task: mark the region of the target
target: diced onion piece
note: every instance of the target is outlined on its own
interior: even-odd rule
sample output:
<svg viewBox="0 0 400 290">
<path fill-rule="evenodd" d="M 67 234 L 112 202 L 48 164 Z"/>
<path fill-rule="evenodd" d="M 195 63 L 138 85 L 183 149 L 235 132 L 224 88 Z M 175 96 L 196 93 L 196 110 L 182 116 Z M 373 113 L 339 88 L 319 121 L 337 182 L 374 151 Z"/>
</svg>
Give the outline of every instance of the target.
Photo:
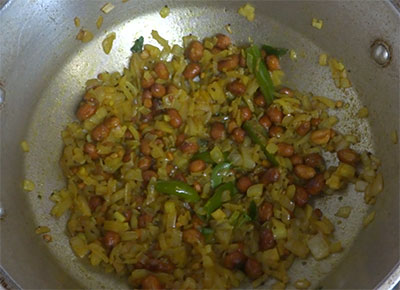
<svg viewBox="0 0 400 290">
<path fill-rule="evenodd" d="M 123 222 L 126 220 L 126 217 L 119 212 L 117 211 L 113 213 L 113 217 L 118 221 Z"/>
<path fill-rule="evenodd" d="M 352 208 L 353 207 L 348 206 L 344 206 L 339 208 L 335 215 L 336 216 L 344 218 L 348 218 L 350 215 Z"/>
<path fill-rule="evenodd" d="M 390 138 L 391 136 L 391 141 L 393 144 L 397 144 L 398 142 L 398 135 L 396 130 L 393 130 L 391 133 Z"/>
<path fill-rule="evenodd" d="M 323 66 L 327 66 L 328 62 L 327 61 L 328 57 L 327 54 L 321 54 L 319 57 L 319 65 Z"/>
<path fill-rule="evenodd" d="M 23 188 L 24 190 L 29 192 L 34 190 L 35 188 L 35 184 L 31 181 L 27 179 L 26 178 L 23 182 Z"/>
<path fill-rule="evenodd" d="M 25 152 L 29 152 L 29 143 L 28 145 L 27 141 L 23 140 L 25 141 L 22 141 L 20 145 L 21 145 L 22 150 Z"/>
<path fill-rule="evenodd" d="M 255 15 L 255 7 L 248 3 L 243 6 L 239 8 L 238 13 L 243 16 L 246 17 L 247 20 L 251 22 L 254 21 Z"/>
<path fill-rule="evenodd" d="M 364 216 L 363 222 L 363 226 L 366 227 L 374 220 L 376 212 L 374 211 L 372 211 L 372 212 L 365 217 Z"/>
<path fill-rule="evenodd" d="M 263 184 L 257 184 L 250 186 L 247 190 L 247 196 L 251 198 L 258 198 L 262 195 L 263 191 Z"/>
<path fill-rule="evenodd" d="M 350 178 L 354 177 L 355 173 L 355 168 L 352 166 L 348 164 L 344 163 L 340 163 L 340 164 L 336 171 L 336 174 L 342 177 L 350 179 Z"/>
<path fill-rule="evenodd" d="M 159 13 L 162 18 L 166 18 L 169 14 L 170 13 L 170 9 L 166 4 L 160 11 Z"/>
<path fill-rule="evenodd" d="M 311 285 L 311 283 L 306 279 L 300 279 L 294 282 L 296 283 L 294 284 L 297 289 L 308 289 Z"/>
<path fill-rule="evenodd" d="M 338 242 L 334 242 L 330 244 L 330 252 L 332 253 L 336 253 L 342 251 L 343 249 L 340 241 L 336 241 Z"/>
<path fill-rule="evenodd" d="M 297 61 L 297 54 L 295 50 L 291 49 L 289 52 L 289 56 L 292 61 Z"/>
<path fill-rule="evenodd" d="M 79 27 L 80 25 L 80 19 L 77 17 L 74 18 L 74 23 L 76 27 Z"/>
<path fill-rule="evenodd" d="M 78 33 L 76 37 L 76 39 L 82 41 L 80 42 L 86 43 L 92 40 L 94 36 L 93 35 L 90 31 L 82 28 L 81 29 Z"/>
<path fill-rule="evenodd" d="M 278 146 L 276 145 L 277 144 L 271 143 L 267 145 L 266 148 L 269 153 L 274 154 L 278 151 Z"/>
<path fill-rule="evenodd" d="M 357 180 L 355 184 L 355 190 L 359 192 L 364 192 L 366 189 L 368 185 L 369 184 L 365 181 L 361 180 Z"/>
<path fill-rule="evenodd" d="M 100 15 L 97 20 L 96 23 L 97 30 L 98 29 L 100 29 L 103 23 L 103 17 L 104 16 Z"/>
<path fill-rule="evenodd" d="M 115 6 L 112 4 L 108 2 L 108 3 L 105 4 L 101 9 L 102 12 L 106 14 L 107 14 L 113 10 Z"/>
<path fill-rule="evenodd" d="M 323 20 L 314 18 L 312 20 L 312 26 L 318 29 L 322 29 L 323 25 Z"/>
<path fill-rule="evenodd" d="M 50 232 L 50 228 L 46 226 L 39 226 L 35 229 L 35 233 L 38 234 L 42 234 Z"/>
<path fill-rule="evenodd" d="M 71 247 L 74 252 L 78 257 L 83 258 L 87 254 L 89 250 L 84 235 L 79 235 L 74 237 L 73 236 L 70 240 L 70 243 Z"/>
<path fill-rule="evenodd" d="M 368 117 L 369 111 L 368 113 L 368 108 L 366 107 L 362 107 L 358 112 L 358 114 L 357 114 L 359 118 L 364 118 Z"/>
<path fill-rule="evenodd" d="M 273 218 L 272 221 L 272 231 L 275 239 L 285 239 L 287 236 L 287 230 L 285 226 L 282 222 L 275 218 Z"/>
<path fill-rule="evenodd" d="M 226 27 L 225 28 L 228 33 L 232 34 L 233 33 L 231 27 L 231 26 L 232 25 L 228 24 L 224 26 Z"/>
<path fill-rule="evenodd" d="M 213 218 L 217 220 L 221 220 L 225 218 L 226 216 L 226 214 L 220 209 L 218 209 L 211 214 Z"/>
<path fill-rule="evenodd" d="M 107 54 L 109 54 L 112 48 L 113 44 L 114 41 L 116 37 L 116 33 L 115 32 L 111 32 L 113 33 L 108 34 L 105 39 L 104 39 L 102 43 L 103 51 Z"/>
<path fill-rule="evenodd" d="M 330 254 L 329 247 L 329 245 L 322 234 L 318 233 L 307 241 L 307 244 L 311 252 L 315 259 L 320 260 L 326 257 Z"/>
</svg>

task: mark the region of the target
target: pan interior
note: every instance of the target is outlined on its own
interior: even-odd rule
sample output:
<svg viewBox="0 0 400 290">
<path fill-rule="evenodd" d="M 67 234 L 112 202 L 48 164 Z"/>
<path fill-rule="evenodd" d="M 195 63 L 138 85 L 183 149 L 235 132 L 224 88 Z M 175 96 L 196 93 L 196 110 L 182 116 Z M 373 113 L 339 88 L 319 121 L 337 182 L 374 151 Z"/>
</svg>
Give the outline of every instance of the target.
<svg viewBox="0 0 400 290">
<path fill-rule="evenodd" d="M 318 56 L 322 53 L 331 53 L 328 47 L 318 44 L 318 37 L 329 37 L 321 32 L 317 37 L 314 31 L 309 34 L 300 33 L 295 26 L 286 21 L 279 9 L 280 3 L 273 2 L 257 3 L 261 10 L 256 10 L 256 21 L 251 23 L 236 13 L 240 3 L 223 1 L 208 5 L 182 2 L 179 6 L 171 2 L 171 13 L 166 19 L 160 18 L 159 11 L 164 5 L 157 1 L 135 10 L 133 3 L 119 3 L 109 15 L 103 15 L 106 21 L 103 27 L 97 31 L 93 24 L 101 12 L 97 9 L 103 5 L 97 1 L 91 1 L 89 5 L 97 10 L 83 11 L 87 16 L 81 18 L 81 23 L 96 33 L 94 39 L 85 45 L 73 39 L 78 29 L 73 29 L 73 17 L 80 16 L 77 4 L 71 4 L 74 14 L 69 13 L 70 29 L 65 41 L 71 48 L 65 55 L 52 65 L 54 72 L 46 78 L 46 84 L 38 94 L 24 139 L 30 144 L 30 151 L 23 159 L 23 170 L 25 178 L 34 181 L 36 187 L 35 191 L 25 196 L 26 206 L 31 214 L 31 222 L 35 225 L 50 226 L 53 239 L 46 247 L 52 261 L 66 273 L 62 280 L 79 281 L 76 287 L 95 288 L 127 288 L 126 279 L 107 274 L 75 256 L 70 248 L 66 234 L 66 215 L 58 220 L 51 217 L 49 213 L 53 205 L 49 198 L 52 191 L 62 188 L 65 184 L 58 162 L 62 148 L 61 132 L 67 123 L 75 120 L 74 114 L 84 92 L 85 81 L 104 71 L 121 71 L 127 64 L 131 53 L 130 48 L 137 37 L 144 36 L 146 43 L 157 44 L 150 36 L 151 30 L 156 30 L 171 43 L 181 44 L 181 37 L 192 33 L 200 38 L 220 32 L 226 33 L 225 26 L 230 23 L 233 33 L 231 38 L 238 43 L 248 43 L 249 37 L 256 43 L 266 43 L 277 46 L 293 49 L 297 55 L 297 60 L 292 60 L 288 57 L 283 58 L 282 67 L 286 74 L 286 85 L 304 92 L 311 92 L 315 95 L 324 96 L 350 104 L 348 109 L 330 113 L 339 116 L 340 122 L 336 129 L 343 133 L 356 135 L 361 141 L 355 149 L 375 152 L 370 123 L 366 120 L 354 117 L 362 105 L 358 92 L 354 89 L 340 90 L 335 87 L 329 68 L 318 65 Z M 324 260 L 317 262 L 311 257 L 305 260 L 296 260 L 289 272 L 292 283 L 298 279 L 307 278 L 315 288 L 341 261 L 348 253 L 350 247 L 361 230 L 363 218 L 369 209 L 363 202 L 363 194 L 357 193 L 351 186 L 341 193 L 320 198 L 315 201 L 316 206 L 335 224 L 334 238 L 341 241 L 344 248 L 343 252 L 335 254 Z M 105 55 L 100 44 L 108 32 L 116 32 L 117 37 L 110 55 Z M 344 205 L 353 207 L 352 213 L 346 221 L 335 216 L 336 210 Z M 302 11 L 311 15 L 306 6 L 298 6 Z M 304 26 L 310 26 L 311 18 L 307 18 L 308 22 L 298 24 Z M 334 158 L 327 157 L 333 165 Z M 63 41 L 58 41 L 59 46 L 64 45 Z M 36 243 L 44 243 L 37 238 Z M 332 56 L 340 58 L 340 54 Z"/>
</svg>

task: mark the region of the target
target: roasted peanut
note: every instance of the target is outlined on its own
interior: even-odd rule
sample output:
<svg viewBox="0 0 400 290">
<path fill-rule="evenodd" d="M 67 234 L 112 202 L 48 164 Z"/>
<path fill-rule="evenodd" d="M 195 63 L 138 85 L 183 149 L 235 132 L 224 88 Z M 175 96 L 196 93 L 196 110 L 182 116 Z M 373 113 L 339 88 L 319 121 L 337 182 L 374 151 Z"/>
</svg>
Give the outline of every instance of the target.
<svg viewBox="0 0 400 290">
<path fill-rule="evenodd" d="M 278 169 L 276 168 L 270 168 L 265 171 L 265 172 L 261 174 L 260 178 L 260 182 L 266 185 L 278 181 L 280 177 L 280 173 Z"/>
<path fill-rule="evenodd" d="M 280 126 L 271 126 L 269 130 L 269 135 L 272 137 L 280 138 L 283 134 L 284 132 L 284 128 Z"/>
<path fill-rule="evenodd" d="M 296 129 L 296 133 L 301 136 L 305 136 L 310 130 L 311 129 L 311 125 L 310 121 L 305 121 L 301 123 Z"/>
<path fill-rule="evenodd" d="M 238 66 L 239 60 L 239 56 L 237 55 L 232 55 L 230 56 L 229 56 L 225 59 L 222 60 L 218 62 L 218 70 L 224 72 L 229 71 L 234 69 Z"/>
<path fill-rule="evenodd" d="M 250 120 L 252 116 L 252 112 L 251 111 L 248 107 L 242 107 L 240 108 L 241 116 L 242 120 L 245 121 Z"/>
<path fill-rule="evenodd" d="M 226 49 L 231 43 L 231 41 L 229 37 L 223 34 L 218 34 L 216 35 L 217 41 L 214 47 L 216 47 L 222 50 Z"/>
<path fill-rule="evenodd" d="M 203 56 L 204 48 L 201 42 L 195 40 L 191 42 L 187 48 L 186 52 L 186 56 L 188 57 L 190 61 L 195 62 L 196 62 L 200 61 Z"/>
<path fill-rule="evenodd" d="M 192 172 L 198 172 L 203 171 L 206 167 L 206 163 L 202 160 L 195 160 L 191 162 L 189 166 L 189 170 Z"/>
<path fill-rule="evenodd" d="M 277 144 L 278 148 L 278 155 L 285 157 L 291 157 L 294 153 L 294 147 L 292 145 L 282 142 Z"/>
<path fill-rule="evenodd" d="M 98 159 L 99 157 L 99 153 L 98 155 L 97 150 L 96 145 L 95 145 L 91 143 L 85 143 L 83 151 L 88 154 L 91 159 L 94 160 Z"/>
<path fill-rule="evenodd" d="M 233 138 L 235 142 L 239 143 L 243 143 L 244 141 L 244 139 L 246 134 L 244 130 L 242 128 L 238 127 L 239 128 L 235 128 L 232 133 L 232 138 Z"/>
<path fill-rule="evenodd" d="M 197 152 L 199 148 L 198 144 L 197 143 L 189 142 L 184 142 L 180 147 L 181 151 L 188 154 L 193 154 Z"/>
<path fill-rule="evenodd" d="M 219 122 L 215 122 L 214 124 L 213 122 L 210 132 L 211 137 L 215 140 L 224 139 L 226 134 L 225 133 L 225 127 L 223 123 Z"/>
<path fill-rule="evenodd" d="M 246 90 L 246 86 L 239 80 L 235 80 L 227 85 L 227 90 L 233 94 L 235 96 L 242 96 L 245 92 Z"/>
<path fill-rule="evenodd" d="M 266 201 L 262 203 L 258 209 L 258 217 L 260 222 L 263 223 L 271 219 L 273 215 L 273 206 L 270 202 L 266 202 Z"/>
<path fill-rule="evenodd" d="M 294 201 L 297 206 L 302 207 L 308 202 L 309 196 L 308 192 L 302 187 L 300 186 L 296 186 L 296 189 L 294 197 Z"/>
<path fill-rule="evenodd" d="M 304 157 L 304 164 L 311 167 L 316 168 L 322 168 L 324 165 L 324 160 L 322 156 L 320 154 L 316 153 L 310 153 Z"/>
<path fill-rule="evenodd" d="M 117 245 L 120 241 L 120 236 L 118 233 L 111 231 L 107 231 L 104 236 L 103 241 L 104 245 L 108 248 L 111 248 Z"/>
<path fill-rule="evenodd" d="M 294 154 L 290 159 L 293 166 L 300 164 L 303 164 L 303 158 L 302 156 L 298 154 Z"/>
<path fill-rule="evenodd" d="M 238 189 L 241 193 L 246 193 L 247 189 L 252 185 L 252 183 L 251 179 L 247 176 L 243 176 L 239 178 L 236 185 Z"/>
<path fill-rule="evenodd" d="M 90 103 L 83 103 L 78 109 L 76 115 L 77 117 L 81 122 L 87 119 L 96 113 L 97 109 L 97 105 Z"/>
<path fill-rule="evenodd" d="M 169 108 L 168 113 L 170 120 L 169 122 L 171 126 L 175 128 L 179 128 L 182 124 L 182 119 L 179 113 L 176 109 L 170 109 Z"/>
<path fill-rule="evenodd" d="M 300 178 L 307 180 L 313 178 L 316 174 L 316 173 L 315 169 L 309 166 L 301 164 L 297 165 L 296 165 L 294 169 L 295 174 Z"/>
<path fill-rule="evenodd" d="M 264 114 L 259 120 L 259 122 L 265 129 L 269 129 L 271 127 L 272 123 L 268 116 Z"/>
<path fill-rule="evenodd" d="M 272 122 L 276 125 L 281 123 L 283 118 L 283 114 L 281 110 L 274 106 L 270 106 L 267 110 L 267 115 Z"/>
<path fill-rule="evenodd" d="M 139 160 L 138 164 L 138 168 L 142 170 L 147 170 L 151 167 L 152 161 L 152 159 L 150 157 L 146 156 L 144 157 L 143 157 Z"/>
<path fill-rule="evenodd" d="M 328 143 L 331 137 L 331 129 L 318 129 L 320 130 L 316 130 L 311 133 L 310 139 L 314 144 L 321 145 Z"/>
<path fill-rule="evenodd" d="M 183 231 L 183 233 L 182 237 L 184 242 L 194 245 L 195 244 L 202 243 L 204 238 L 203 237 L 201 233 L 196 229 L 192 228 L 193 229 L 188 229 Z"/>
<path fill-rule="evenodd" d="M 320 193 L 323 189 L 325 185 L 325 180 L 323 174 L 317 174 L 316 176 L 309 180 L 305 186 L 305 188 L 309 194 L 314 195 L 316 195 Z"/>
<path fill-rule="evenodd" d="M 259 278 L 263 273 L 261 263 L 256 260 L 252 258 L 248 258 L 245 265 L 245 272 L 248 277 L 253 280 Z"/>
<path fill-rule="evenodd" d="M 269 229 L 262 229 L 259 236 L 259 247 L 261 251 L 264 251 L 272 248 L 276 245 L 274 237 L 272 231 Z"/>
<path fill-rule="evenodd" d="M 349 148 L 344 149 L 340 150 L 337 152 L 337 156 L 340 161 L 344 163 L 350 164 L 350 165 L 354 166 L 359 162 L 360 158 L 358 153 L 353 150 Z"/>
<path fill-rule="evenodd" d="M 151 86 L 151 92 L 152 96 L 156 98 L 160 98 L 164 96 L 165 96 L 166 92 L 166 88 L 161 84 L 155 83 Z"/>
<path fill-rule="evenodd" d="M 281 69 L 280 68 L 280 63 L 278 57 L 274 55 L 268 55 L 266 58 L 266 64 L 268 68 L 268 70 L 272 71 Z"/>
<path fill-rule="evenodd" d="M 183 73 L 183 76 L 187 79 L 192 79 L 199 75 L 201 72 L 201 68 L 199 64 L 195 63 L 189 63 L 186 67 Z"/>
<path fill-rule="evenodd" d="M 91 136 L 93 140 L 98 142 L 103 140 L 109 136 L 110 130 L 107 126 L 102 123 L 101 123 L 94 128 L 91 133 Z"/>
<path fill-rule="evenodd" d="M 246 257 L 243 253 L 244 252 L 240 251 L 237 250 L 233 252 L 226 255 L 224 259 L 224 266 L 229 269 L 231 270 L 238 269 L 242 269 L 245 264 L 247 258 Z"/>
<path fill-rule="evenodd" d="M 169 72 L 167 66 L 164 64 L 165 63 L 160 61 L 159 63 L 158 61 L 154 67 L 154 70 L 158 77 L 159 78 L 164 80 L 168 80 L 169 78 Z"/>
</svg>

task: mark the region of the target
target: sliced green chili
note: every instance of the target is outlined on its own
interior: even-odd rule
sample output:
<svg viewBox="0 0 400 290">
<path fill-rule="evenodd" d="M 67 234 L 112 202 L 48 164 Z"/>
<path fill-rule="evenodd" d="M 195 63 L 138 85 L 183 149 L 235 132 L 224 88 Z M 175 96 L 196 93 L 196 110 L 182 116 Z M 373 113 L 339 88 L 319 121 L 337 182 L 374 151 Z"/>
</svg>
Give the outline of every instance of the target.
<svg viewBox="0 0 400 290">
<path fill-rule="evenodd" d="M 187 201 L 191 202 L 195 202 L 200 200 L 200 198 L 198 194 L 194 188 L 183 182 L 179 181 L 157 181 L 156 186 L 155 184 L 155 189 L 159 192 L 166 194 L 174 195 L 184 199 Z"/>
<path fill-rule="evenodd" d="M 231 166 L 231 163 L 225 162 L 221 162 L 213 168 L 211 175 L 211 187 L 214 188 L 221 184 L 222 182 L 223 177 L 225 176 L 228 170 Z"/>
<path fill-rule="evenodd" d="M 201 232 L 203 235 L 205 239 L 206 244 L 207 243 L 209 243 L 213 242 L 214 238 L 213 236 L 214 234 L 214 230 L 210 228 L 204 227 L 202 229 L 201 227 Z"/>
<path fill-rule="evenodd" d="M 222 206 L 222 195 L 224 191 L 229 191 L 231 195 L 232 196 L 236 194 L 237 190 L 235 185 L 233 182 L 229 182 L 219 186 L 215 191 L 212 197 L 208 200 L 204 206 L 204 209 L 208 215 L 209 215 Z"/>
<path fill-rule="evenodd" d="M 206 162 L 206 163 L 213 164 L 215 163 L 212 159 L 209 151 L 205 151 L 203 152 L 194 154 L 192 158 L 192 160 L 202 160 Z"/>
<path fill-rule="evenodd" d="M 257 217 L 257 208 L 256 204 L 254 200 L 252 200 L 249 206 L 248 211 L 248 215 L 251 219 L 253 222 Z"/>
<path fill-rule="evenodd" d="M 275 56 L 280 57 L 284 55 L 288 52 L 288 49 L 284 48 L 274 47 L 267 45 L 263 45 L 262 48 L 267 54 L 271 55 L 277 55 Z"/>
<path fill-rule="evenodd" d="M 237 224 L 236 226 L 239 227 L 248 222 L 251 221 L 251 217 L 247 214 L 246 213 L 242 213 L 238 219 Z"/>
<path fill-rule="evenodd" d="M 279 164 L 276 159 L 274 155 L 268 152 L 266 148 L 267 144 L 267 139 L 266 134 L 264 129 L 257 121 L 253 120 L 249 120 L 244 123 L 243 126 L 244 129 L 252 141 L 253 143 L 258 144 L 261 148 L 266 157 L 274 166 L 278 166 Z"/>
<path fill-rule="evenodd" d="M 143 48 L 144 39 L 142 35 L 141 37 L 140 37 L 136 40 L 135 41 L 135 42 L 132 48 L 130 49 L 132 53 L 135 53 L 142 52 Z"/>
<path fill-rule="evenodd" d="M 274 88 L 272 80 L 268 70 L 262 58 L 260 49 L 254 45 L 246 49 L 246 55 L 247 65 L 250 71 L 256 76 L 257 82 L 265 99 L 265 100 L 268 105 L 272 103 L 274 98 Z"/>
</svg>

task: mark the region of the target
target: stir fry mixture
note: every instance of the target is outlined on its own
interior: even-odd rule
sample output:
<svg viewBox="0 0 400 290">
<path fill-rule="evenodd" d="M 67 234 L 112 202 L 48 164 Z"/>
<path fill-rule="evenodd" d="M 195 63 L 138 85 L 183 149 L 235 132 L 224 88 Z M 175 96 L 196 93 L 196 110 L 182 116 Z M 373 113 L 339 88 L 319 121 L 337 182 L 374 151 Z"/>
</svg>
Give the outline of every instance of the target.
<svg viewBox="0 0 400 290">
<path fill-rule="evenodd" d="M 169 44 L 154 30 L 152 34 L 162 48 L 143 44 L 143 37 L 136 40 L 128 68 L 121 73 L 100 73 L 98 79 L 87 80 L 86 92 L 76 114 L 78 121 L 68 124 L 62 135 L 64 147 L 60 163 L 67 180 L 66 188 L 52 194 L 51 198 L 55 203 L 52 213 L 56 218 L 70 211 L 67 227 L 71 247 L 76 255 L 119 275 L 127 275 L 131 287 L 148 289 L 175 288 L 183 289 L 236 287 L 250 281 L 255 288 L 270 279 L 275 279 L 275 286 L 283 287 L 292 282 L 286 272 L 295 259 L 311 256 L 318 260 L 342 250 L 341 242 L 334 239 L 334 226 L 321 210 L 312 206 L 313 200 L 322 195 L 333 194 L 353 182 L 358 191 L 365 192 L 365 201 L 372 204 L 382 188 L 382 176 L 376 173 L 380 162 L 369 153 L 358 153 L 350 146 L 358 142 L 355 136 L 341 134 L 333 128 L 339 119 L 328 114 L 341 106 L 328 98 L 302 94 L 282 85 L 283 72 L 280 67 L 280 59 L 288 50 L 266 46 L 235 47 L 228 36 L 221 34 L 200 41 L 194 36 L 183 37 L 183 47 Z M 333 156 L 337 163 L 327 167 L 325 156 Z M 310 286 L 307 280 L 296 281 L 299 287 Z"/>
</svg>

